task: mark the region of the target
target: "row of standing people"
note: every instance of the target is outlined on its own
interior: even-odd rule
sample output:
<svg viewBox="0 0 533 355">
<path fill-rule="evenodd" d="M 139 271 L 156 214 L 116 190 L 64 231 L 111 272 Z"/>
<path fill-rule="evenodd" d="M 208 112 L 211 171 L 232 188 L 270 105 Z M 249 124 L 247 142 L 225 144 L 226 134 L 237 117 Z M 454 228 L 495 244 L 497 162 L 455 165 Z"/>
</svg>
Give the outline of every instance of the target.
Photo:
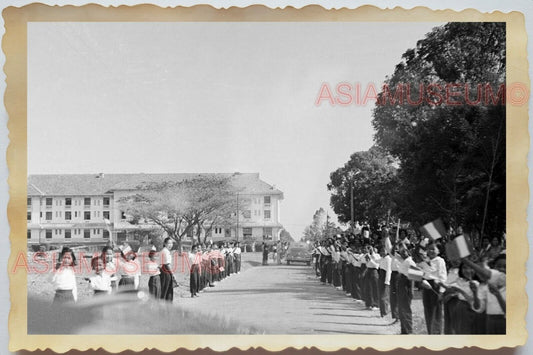
<svg viewBox="0 0 533 355">
<path fill-rule="evenodd" d="M 505 251 L 493 254 L 491 259 L 476 263 L 469 258 L 447 261 L 440 256 L 440 245 L 431 241 L 418 245 L 401 242 L 394 246 L 387 247 L 386 243 L 376 243 L 376 248 L 368 244 L 362 247 L 337 240 L 330 239 L 315 247 L 314 252 L 316 271 L 323 284 L 331 284 L 371 310 L 379 310 L 382 317 L 390 312 L 393 319 L 400 321 L 402 334 L 409 334 L 413 332 L 413 320 L 411 308 L 414 285 L 421 290 L 427 334 L 505 334 Z"/>
<path fill-rule="evenodd" d="M 193 245 L 189 257 L 191 267 L 190 272 L 190 289 L 191 297 L 198 297 L 200 293 L 207 287 L 214 287 L 217 283 L 234 274 L 239 274 L 241 270 L 241 250 L 240 245 L 237 241 L 236 243 L 229 243 L 209 245 L 201 245 L 199 244 Z"/>
<path fill-rule="evenodd" d="M 149 276 L 147 287 L 151 296 L 156 299 L 161 299 L 169 302 L 173 302 L 174 288 L 178 285 L 173 273 L 176 267 L 172 265 L 176 260 L 172 257 L 173 239 L 165 238 L 163 249 L 158 253 L 154 248 L 148 252 L 148 260 L 141 265 L 137 259 L 137 254 L 129 250 L 120 250 L 117 260 L 114 246 L 105 246 L 99 254 L 91 259 L 91 267 L 93 271 L 93 276 L 83 278 L 88 282 L 95 295 L 102 295 L 111 294 L 113 290 L 124 291 L 134 291 L 139 289 L 141 272 Z M 218 282 L 235 273 L 239 273 L 241 268 L 241 250 L 238 243 L 226 243 L 222 245 L 194 246 L 192 252 L 187 254 L 187 258 L 190 275 L 190 286 L 191 296 L 194 297 L 206 287 L 213 287 Z M 77 264 L 75 254 L 71 248 L 64 247 L 59 255 L 58 262 L 53 272 L 52 283 L 55 290 L 54 303 L 76 302 L 78 298 L 77 275 L 75 268 Z"/>
</svg>

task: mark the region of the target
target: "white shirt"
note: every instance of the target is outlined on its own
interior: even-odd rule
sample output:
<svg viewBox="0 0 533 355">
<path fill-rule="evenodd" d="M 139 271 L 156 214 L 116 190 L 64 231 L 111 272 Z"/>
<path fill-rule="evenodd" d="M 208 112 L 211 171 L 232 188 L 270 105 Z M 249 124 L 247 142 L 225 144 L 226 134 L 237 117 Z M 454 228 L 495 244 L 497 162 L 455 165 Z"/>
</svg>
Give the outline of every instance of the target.
<svg viewBox="0 0 533 355">
<path fill-rule="evenodd" d="M 458 277 L 455 281 L 453 285 L 454 286 L 460 289 L 465 292 L 468 296 L 472 298 L 473 297 L 473 293 L 470 287 L 470 281 L 462 278 Z M 467 300 L 463 294 L 459 293 L 457 296 L 460 300 L 464 301 L 468 301 Z M 475 281 L 472 282 L 476 283 L 479 288 L 479 282 Z"/>
<path fill-rule="evenodd" d="M 338 263 L 340 260 L 340 252 L 336 251 L 335 250 L 332 254 L 332 257 L 334 261 Z"/>
<path fill-rule="evenodd" d="M 433 280 L 440 283 L 444 283 L 447 279 L 447 275 L 446 264 L 443 258 L 437 256 L 428 262 L 423 262 L 418 265 L 424 272 L 423 278 L 429 280 Z"/>
<path fill-rule="evenodd" d="M 160 274 L 160 271 L 159 266 L 155 261 L 151 261 L 151 260 L 144 264 L 143 273 L 144 273 L 151 276 L 156 276 Z"/>
<path fill-rule="evenodd" d="M 451 268 L 448 273 L 446 281 L 444 283 L 445 285 L 449 285 L 454 284 L 459 278 L 459 274 L 458 276 L 459 270 L 458 268 Z"/>
<path fill-rule="evenodd" d="M 202 259 L 202 254 L 200 253 L 194 253 L 190 252 L 189 255 L 190 264 L 193 265 L 198 265 L 201 263 Z"/>
<path fill-rule="evenodd" d="M 161 257 L 162 265 L 164 265 L 168 264 L 169 266 L 172 264 L 171 255 L 170 251 L 165 247 L 161 250 Z"/>
<path fill-rule="evenodd" d="M 236 247 L 234 250 L 234 254 L 238 254 L 237 255 L 241 254 L 241 252 L 242 252 L 240 247 Z"/>
<path fill-rule="evenodd" d="M 499 288 L 503 286 L 504 288 L 506 285 L 506 274 L 497 270 L 493 269 L 490 269 L 491 274 L 489 279 L 487 282 Z"/>
<path fill-rule="evenodd" d="M 355 253 L 353 256 L 354 256 L 354 262 L 352 264 L 356 267 L 361 267 L 362 262 L 361 261 L 361 256 L 363 255 Z"/>
<path fill-rule="evenodd" d="M 110 276 L 104 273 L 99 274 L 101 275 L 95 275 L 89 278 L 90 282 L 90 285 L 93 290 L 104 291 L 111 293 L 111 281 Z"/>
<path fill-rule="evenodd" d="M 364 258 L 366 259 L 366 263 L 367 267 L 373 269 L 377 269 L 379 266 L 379 261 L 381 258 L 379 254 L 375 253 L 370 253 L 372 254 L 368 254 L 369 258 L 369 259 Z"/>
<path fill-rule="evenodd" d="M 411 266 L 416 267 L 416 263 L 411 259 L 413 258 L 409 256 L 404 260 L 403 261 L 400 265 L 399 271 L 402 275 L 407 276 L 408 276 L 408 272 Z"/>
<path fill-rule="evenodd" d="M 385 255 L 387 256 L 381 258 L 379 261 L 379 269 L 384 270 L 385 270 L 386 273 L 385 278 L 385 285 L 390 285 L 390 281 L 392 272 L 392 259 L 389 255 Z"/>
<path fill-rule="evenodd" d="M 139 265 L 136 260 L 124 261 L 126 260 L 120 260 L 119 267 L 119 272 L 118 270 L 119 275 L 129 277 L 133 277 L 141 274 L 141 269 Z"/>
<path fill-rule="evenodd" d="M 58 269 L 53 271 L 52 282 L 55 290 L 72 290 L 74 301 L 77 301 L 77 285 L 76 281 L 75 272 L 73 268 L 68 266 L 60 266 Z"/>
<path fill-rule="evenodd" d="M 478 297 L 480 301 L 480 307 L 477 309 L 473 308 L 476 312 L 481 313 L 485 310 L 487 315 L 504 315 L 505 313 L 500 306 L 496 296 L 492 294 L 488 288 L 488 284 L 482 284 L 478 290 Z M 506 296 L 506 286 L 499 289 L 501 295 L 505 300 Z"/>
</svg>

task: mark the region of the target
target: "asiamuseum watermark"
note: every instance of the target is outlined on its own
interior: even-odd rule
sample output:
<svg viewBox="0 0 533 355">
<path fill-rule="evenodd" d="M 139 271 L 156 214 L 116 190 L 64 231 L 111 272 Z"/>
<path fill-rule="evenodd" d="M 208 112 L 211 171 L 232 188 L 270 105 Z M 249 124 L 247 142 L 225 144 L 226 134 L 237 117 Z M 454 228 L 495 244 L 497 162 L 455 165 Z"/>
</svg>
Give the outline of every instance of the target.
<svg viewBox="0 0 533 355">
<path fill-rule="evenodd" d="M 515 106 L 521 106 L 527 103 L 529 96 L 528 86 L 524 83 L 516 82 L 507 84 L 480 83 L 476 84 L 468 83 L 399 83 L 392 87 L 387 84 L 381 85 L 380 95 L 374 82 L 365 85 L 358 83 L 341 82 L 334 85 L 324 82 L 320 87 L 314 104 L 318 107 L 323 105 L 336 106 L 365 106 L 370 103 L 374 103 L 379 106 L 389 105 L 393 106 L 404 105 L 417 106 L 421 105 L 442 106 L 458 106 L 462 105 L 475 106 L 504 105 L 508 103 Z"/>
<path fill-rule="evenodd" d="M 116 253 L 111 256 L 102 254 L 101 252 L 89 253 L 79 252 L 75 262 L 60 260 L 60 252 L 37 253 L 29 254 L 21 252 L 16 255 L 15 263 L 11 269 L 11 273 L 23 272 L 30 274 L 47 274 L 53 272 L 58 272 L 66 268 L 72 268 L 75 274 L 85 275 L 94 271 L 96 263 L 93 263 L 95 259 L 103 260 L 103 271 L 110 273 L 114 273 L 120 271 L 121 273 L 134 275 L 141 274 L 150 274 L 153 268 L 149 267 L 149 263 L 161 265 L 163 261 L 161 254 L 155 257 L 150 252 L 130 253 L 123 255 Z M 168 268 L 171 273 L 188 273 L 195 269 L 205 270 L 208 273 L 217 274 L 223 271 L 226 264 L 226 259 L 224 255 L 214 252 L 203 254 L 199 253 L 191 255 L 188 253 L 171 253 L 171 262 Z"/>
</svg>

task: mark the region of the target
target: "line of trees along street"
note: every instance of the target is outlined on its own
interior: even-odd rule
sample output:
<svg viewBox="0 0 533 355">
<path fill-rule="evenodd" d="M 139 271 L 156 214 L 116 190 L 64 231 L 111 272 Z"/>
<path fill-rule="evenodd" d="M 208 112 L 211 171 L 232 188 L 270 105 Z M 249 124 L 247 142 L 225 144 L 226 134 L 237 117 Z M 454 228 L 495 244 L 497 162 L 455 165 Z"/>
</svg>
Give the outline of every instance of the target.
<svg viewBox="0 0 533 355">
<path fill-rule="evenodd" d="M 367 151 L 354 153 L 344 166 L 331 173 L 328 188 L 331 192 L 331 205 L 341 222 L 350 222 L 350 189 L 353 189 L 355 220 L 367 220 L 374 226 L 389 216 L 420 225 L 442 216 L 452 229 L 461 226 L 467 231 L 483 235 L 505 232 L 506 190 L 506 133 L 505 92 L 496 93 L 505 84 L 506 62 L 506 42 L 505 23 L 449 23 L 434 29 L 412 49 L 406 51 L 390 77 L 385 80 L 387 86 L 378 94 L 378 103 L 373 112 L 373 121 L 375 146 Z M 457 104 L 447 104 L 434 95 L 418 104 L 395 102 L 391 91 L 400 84 L 409 84 L 412 102 L 429 92 L 419 92 L 419 88 L 427 88 L 429 84 L 468 86 L 472 88 L 467 102 L 464 93 L 452 98 Z M 478 100 L 477 84 L 493 89 L 493 95 L 488 102 Z"/>
</svg>

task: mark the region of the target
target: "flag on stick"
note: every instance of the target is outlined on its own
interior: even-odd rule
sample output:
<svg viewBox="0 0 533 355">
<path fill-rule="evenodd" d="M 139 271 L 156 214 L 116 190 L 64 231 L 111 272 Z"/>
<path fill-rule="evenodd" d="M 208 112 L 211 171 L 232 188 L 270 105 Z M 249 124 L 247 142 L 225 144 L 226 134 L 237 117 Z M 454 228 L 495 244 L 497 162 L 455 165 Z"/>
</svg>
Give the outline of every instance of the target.
<svg viewBox="0 0 533 355">
<path fill-rule="evenodd" d="M 449 260 L 458 260 L 466 257 L 471 254 L 471 247 L 469 243 L 464 236 L 465 235 L 461 235 L 446 244 L 446 255 Z"/>
<path fill-rule="evenodd" d="M 443 223 L 441 218 L 437 219 L 424 225 L 419 229 L 422 234 L 426 237 L 430 238 L 434 240 L 440 239 L 446 235 L 446 229 Z"/>
</svg>

